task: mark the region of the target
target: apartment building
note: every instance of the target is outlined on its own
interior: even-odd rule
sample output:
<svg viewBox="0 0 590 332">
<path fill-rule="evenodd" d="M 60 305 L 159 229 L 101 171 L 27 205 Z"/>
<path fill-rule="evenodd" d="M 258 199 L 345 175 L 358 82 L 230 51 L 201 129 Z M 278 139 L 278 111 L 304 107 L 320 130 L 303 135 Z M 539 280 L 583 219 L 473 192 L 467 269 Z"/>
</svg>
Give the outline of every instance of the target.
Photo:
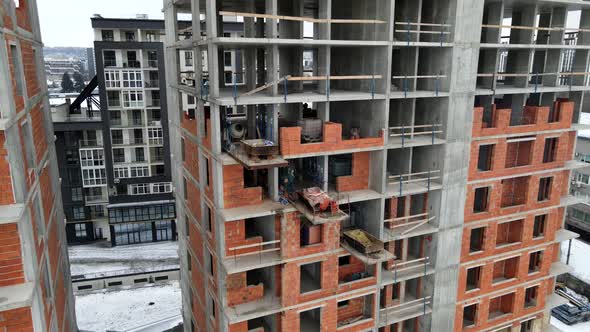
<svg viewBox="0 0 590 332">
<path fill-rule="evenodd" d="M 0 229 L 0 329 L 4 331 L 77 331 L 65 235 L 63 224 L 64 217 L 61 205 L 58 170 L 54 145 L 53 127 L 51 122 L 43 60 L 43 47 L 35 1 L 0 1 L 0 125 L 1 173 L 2 183 Z"/>
<path fill-rule="evenodd" d="M 48 58 L 44 60 L 45 72 L 48 79 L 54 81 L 60 82 L 65 72 L 71 75 L 75 73 L 82 73 L 86 71 L 85 68 L 86 64 L 81 59 L 75 58 L 64 59 L 60 58 Z"/>
<path fill-rule="evenodd" d="M 579 119 L 586 106 L 588 51 L 583 35 L 589 25 L 590 3 L 576 0 L 502 1 L 431 0 L 335 1 L 328 0 L 270 1 L 216 1 L 182 0 L 165 2 L 167 75 L 172 167 L 177 207 L 185 322 L 188 331 L 542 331 L 548 328 L 549 310 L 562 301 L 553 294 L 555 276 L 569 271 L 559 260 L 559 243 L 577 235 L 563 229 L 565 207 L 579 202 L 569 194 L 570 171 L 585 166 L 572 160 Z M 227 52 L 243 53 L 243 65 L 228 73 L 224 60 Z M 196 64 L 187 81 L 181 54 L 192 50 Z M 241 33 L 231 35 L 221 23 L 229 17 L 244 23 Z M 186 98 L 196 101 L 194 111 L 181 106 Z M 192 26 L 183 25 L 192 16 Z"/>
</svg>

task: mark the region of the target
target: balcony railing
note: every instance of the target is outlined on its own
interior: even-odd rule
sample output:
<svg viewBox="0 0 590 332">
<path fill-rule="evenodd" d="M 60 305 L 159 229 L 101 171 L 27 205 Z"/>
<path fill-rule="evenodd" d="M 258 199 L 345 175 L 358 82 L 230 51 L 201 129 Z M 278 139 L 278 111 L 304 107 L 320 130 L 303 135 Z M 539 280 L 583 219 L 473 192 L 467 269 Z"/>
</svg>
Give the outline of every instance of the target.
<svg viewBox="0 0 590 332">
<path fill-rule="evenodd" d="M 148 67 L 153 68 L 157 68 L 158 66 L 158 61 L 156 60 L 148 60 L 147 63 L 148 63 Z"/>
<path fill-rule="evenodd" d="M 102 147 L 103 145 L 103 144 L 102 140 L 81 140 L 80 139 L 79 144 L 81 148 L 96 147 Z"/>
<path fill-rule="evenodd" d="M 86 195 L 85 198 L 85 200 L 87 204 L 96 203 L 106 202 L 107 200 L 107 198 L 102 195 Z"/>
<path fill-rule="evenodd" d="M 123 67 L 126 68 L 141 68 L 141 62 L 136 60 L 130 60 L 125 63 L 123 63 Z"/>
<path fill-rule="evenodd" d="M 160 107 L 161 105 L 161 101 L 158 99 L 152 99 L 148 104 L 147 106 L 150 107 Z"/>
<path fill-rule="evenodd" d="M 144 82 L 144 84 L 145 88 L 159 88 L 159 80 L 151 80 Z"/>
</svg>

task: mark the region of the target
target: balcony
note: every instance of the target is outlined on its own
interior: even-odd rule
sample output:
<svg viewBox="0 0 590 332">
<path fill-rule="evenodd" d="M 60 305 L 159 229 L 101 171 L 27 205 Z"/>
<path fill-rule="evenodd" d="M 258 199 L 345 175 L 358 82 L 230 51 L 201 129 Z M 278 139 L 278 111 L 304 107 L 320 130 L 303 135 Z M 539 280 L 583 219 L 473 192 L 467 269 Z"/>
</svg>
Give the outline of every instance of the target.
<svg viewBox="0 0 590 332">
<path fill-rule="evenodd" d="M 433 169 L 435 170 L 422 171 L 396 175 L 389 175 L 387 182 L 388 186 L 387 190 L 390 195 L 399 197 L 414 194 L 426 192 L 442 188 L 441 184 L 439 182 L 441 179 L 440 170 Z"/>
<path fill-rule="evenodd" d="M 73 122 L 101 122 L 101 112 L 97 110 L 98 111 L 87 110 L 83 109 L 80 114 L 70 113 L 70 107 L 68 103 L 55 106 L 51 106 L 51 114 L 53 123 L 57 123 L 64 122 L 62 123 Z"/>
<path fill-rule="evenodd" d="M 407 216 L 392 218 L 384 220 L 385 227 L 383 236 L 386 241 L 391 241 L 428 234 L 436 232 L 438 228 L 431 224 L 437 217 L 433 216 L 426 212 L 423 213 Z"/>
<path fill-rule="evenodd" d="M 426 315 L 432 313 L 432 300 L 431 296 L 427 296 L 409 300 L 408 301 L 385 308 L 380 309 L 379 318 L 379 327 L 382 327 L 401 322 L 410 319 Z"/>
<path fill-rule="evenodd" d="M 123 63 L 123 68 L 141 68 L 141 62 L 137 60 L 128 60 L 128 61 Z"/>
<path fill-rule="evenodd" d="M 146 89 L 155 88 L 159 88 L 160 84 L 159 85 L 159 80 L 150 80 L 145 82 L 144 81 L 144 86 Z"/>
<path fill-rule="evenodd" d="M 80 148 L 98 148 L 103 147 L 103 141 L 101 140 L 80 140 L 79 143 Z"/>
<path fill-rule="evenodd" d="M 108 198 L 102 195 L 86 195 L 85 198 L 85 203 L 88 205 L 95 205 L 99 204 L 106 203 L 108 202 Z"/>
<path fill-rule="evenodd" d="M 423 124 L 425 125 L 401 126 L 389 127 L 389 135 L 388 146 L 391 147 L 400 148 L 416 146 L 440 144 L 445 141 L 441 138 L 443 133 L 442 124 Z"/>
</svg>

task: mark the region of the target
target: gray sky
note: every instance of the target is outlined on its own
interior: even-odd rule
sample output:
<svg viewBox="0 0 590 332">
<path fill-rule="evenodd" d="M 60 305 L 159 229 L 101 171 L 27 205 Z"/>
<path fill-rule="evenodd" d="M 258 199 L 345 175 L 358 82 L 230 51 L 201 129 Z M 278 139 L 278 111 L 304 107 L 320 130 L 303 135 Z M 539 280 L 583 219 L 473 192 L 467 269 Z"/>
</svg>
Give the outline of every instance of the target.
<svg viewBox="0 0 590 332">
<path fill-rule="evenodd" d="M 37 0 L 43 41 L 45 46 L 52 47 L 61 46 L 84 47 L 92 47 L 94 39 L 90 19 L 93 14 L 100 14 L 104 17 L 129 18 L 134 18 L 137 13 L 148 14 L 151 19 L 162 19 L 163 17 L 161 10 L 163 6 L 163 0 Z"/>
</svg>

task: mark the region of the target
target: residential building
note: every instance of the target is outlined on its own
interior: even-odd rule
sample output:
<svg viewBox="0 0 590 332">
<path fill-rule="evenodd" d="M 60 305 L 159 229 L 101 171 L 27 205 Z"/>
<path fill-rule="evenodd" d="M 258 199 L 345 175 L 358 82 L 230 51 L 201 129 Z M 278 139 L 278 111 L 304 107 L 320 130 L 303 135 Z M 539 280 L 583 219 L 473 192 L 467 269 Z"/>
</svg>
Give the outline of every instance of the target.
<svg viewBox="0 0 590 332">
<path fill-rule="evenodd" d="M 587 239 L 590 234 L 590 207 L 589 203 L 590 193 L 590 168 L 587 167 L 576 170 L 573 174 L 571 184 L 571 194 L 579 198 L 582 202 L 568 207 L 566 217 L 566 224 L 569 229 L 580 234 L 582 237 Z M 576 148 L 575 159 L 581 162 L 590 163 L 590 134 L 587 130 L 579 131 L 576 143 Z M 590 122 L 590 117 L 586 116 L 585 122 Z"/>
<path fill-rule="evenodd" d="M 51 122 L 43 60 L 43 47 L 35 1 L 22 0 L 18 1 L 4 1 L 0 3 L 0 144 L 2 158 L 0 158 L 0 175 L 2 180 L 0 200 L 0 331 L 77 331 L 67 252 L 59 185 L 58 167 L 54 145 L 53 127 Z"/>
<path fill-rule="evenodd" d="M 526 1 L 410 0 L 360 1 L 356 0 L 232 1 L 166 0 L 165 4 L 167 81 L 172 165 L 177 208 L 185 323 L 188 331 L 524 331 L 549 330 L 550 309 L 564 301 L 554 294 L 555 276 L 570 271 L 560 260 L 559 244 L 578 235 L 563 228 L 566 207 L 579 201 L 569 193 L 570 171 L 586 166 L 572 159 L 580 115 L 588 111 L 584 100 L 587 89 L 587 42 L 580 34 L 590 27 L 590 2 L 553 0 Z M 229 71 L 224 60 L 228 51 L 241 52 L 244 64 Z M 182 53 L 190 51 L 197 55 L 193 73 L 182 69 Z M 242 32 L 231 35 L 222 23 L 228 18 L 244 22 Z M 185 109 L 182 101 L 190 97 L 196 107 Z M 186 27 L 185 18 L 192 17 L 192 26 Z"/>
<path fill-rule="evenodd" d="M 77 72 L 79 73 L 83 73 L 85 64 L 81 59 L 73 58 L 64 59 L 60 58 L 44 58 L 45 71 L 47 78 L 52 81 L 60 82 L 63 76 L 66 72 L 72 75 Z"/>
</svg>

